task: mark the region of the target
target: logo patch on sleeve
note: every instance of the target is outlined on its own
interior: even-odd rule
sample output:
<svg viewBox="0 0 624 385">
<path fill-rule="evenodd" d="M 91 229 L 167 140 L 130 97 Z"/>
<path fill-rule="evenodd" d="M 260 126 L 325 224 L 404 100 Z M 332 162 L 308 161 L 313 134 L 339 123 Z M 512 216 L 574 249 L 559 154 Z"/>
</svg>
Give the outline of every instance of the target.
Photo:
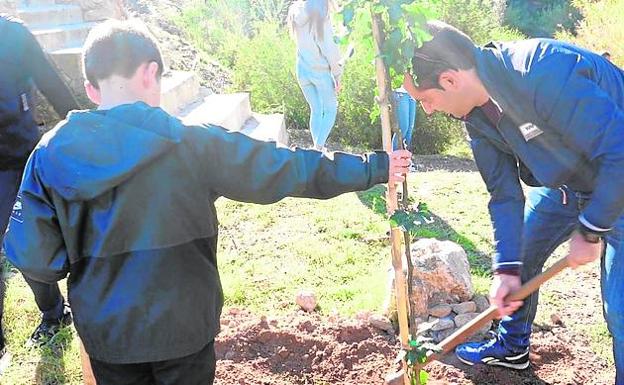
<svg viewBox="0 0 624 385">
<path fill-rule="evenodd" d="M 15 204 L 14 204 L 10 218 L 20 223 L 23 223 L 22 208 L 22 198 L 18 194 Z"/>
</svg>

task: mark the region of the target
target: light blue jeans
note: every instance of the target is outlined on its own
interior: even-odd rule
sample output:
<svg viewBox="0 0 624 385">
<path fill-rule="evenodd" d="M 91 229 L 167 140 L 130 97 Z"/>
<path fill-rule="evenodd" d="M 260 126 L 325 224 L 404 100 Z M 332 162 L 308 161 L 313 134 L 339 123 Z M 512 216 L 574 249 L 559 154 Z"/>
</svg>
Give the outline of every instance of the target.
<svg viewBox="0 0 624 385">
<path fill-rule="evenodd" d="M 525 206 L 523 236 L 524 263 L 521 281 L 527 281 L 541 272 L 546 260 L 559 245 L 568 240 L 578 223 L 578 215 L 591 197 L 587 195 L 575 192 L 565 187 L 558 189 L 543 188 L 531 188 L 527 196 Z M 624 216 L 619 218 L 614 227 L 606 237 L 606 249 L 601 261 L 601 289 L 604 315 L 609 330 L 613 337 L 613 350 L 616 368 L 616 385 L 624 385 L 624 294 L 624 232 Z M 499 327 L 499 332 L 506 346 L 520 352 L 529 345 L 529 339 L 538 304 L 538 291 L 524 300 L 524 304 L 518 311 L 502 320 Z M 563 194 L 567 196 L 564 204 Z"/>
<path fill-rule="evenodd" d="M 417 105 L 415 100 L 406 92 L 394 91 L 393 95 L 395 103 L 395 113 L 400 131 L 401 131 L 403 139 L 406 144 L 405 148 L 410 150 L 413 133 L 413 131 L 416 115 Z M 393 150 L 396 150 L 400 148 L 396 135 L 393 135 L 392 141 L 393 145 Z"/>
<path fill-rule="evenodd" d="M 329 71 L 318 71 L 312 70 L 298 63 L 297 68 L 297 77 L 305 98 L 310 108 L 310 116 L 309 125 L 315 149 L 323 149 L 335 122 L 338 106 L 333 77 Z"/>
</svg>

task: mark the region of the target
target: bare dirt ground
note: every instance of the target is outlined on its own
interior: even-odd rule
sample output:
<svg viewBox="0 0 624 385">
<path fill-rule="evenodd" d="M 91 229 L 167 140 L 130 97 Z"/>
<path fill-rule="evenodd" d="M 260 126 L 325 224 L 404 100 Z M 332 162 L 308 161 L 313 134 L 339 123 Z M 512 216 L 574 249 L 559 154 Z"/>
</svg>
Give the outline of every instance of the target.
<svg viewBox="0 0 624 385">
<path fill-rule="evenodd" d="M 231 309 L 222 316 L 222 331 L 217 340 L 216 348 L 218 361 L 216 385 L 232 384 L 251 385 L 323 384 L 376 385 L 383 384 L 387 373 L 398 366 L 393 362 L 399 350 L 399 344 L 395 336 L 370 326 L 366 320 L 326 317 L 301 312 L 287 316 L 273 317 L 258 316 L 236 309 Z M 426 368 L 430 375 L 430 384 L 522 384 L 526 385 L 549 384 L 613 384 L 614 372 L 587 347 L 584 339 L 565 328 L 554 326 L 535 331 L 532 343 L 531 356 L 532 366 L 526 371 L 514 371 L 483 366 L 470 367 L 461 363 L 452 355 L 448 355 L 443 362 L 433 362 Z"/>
</svg>

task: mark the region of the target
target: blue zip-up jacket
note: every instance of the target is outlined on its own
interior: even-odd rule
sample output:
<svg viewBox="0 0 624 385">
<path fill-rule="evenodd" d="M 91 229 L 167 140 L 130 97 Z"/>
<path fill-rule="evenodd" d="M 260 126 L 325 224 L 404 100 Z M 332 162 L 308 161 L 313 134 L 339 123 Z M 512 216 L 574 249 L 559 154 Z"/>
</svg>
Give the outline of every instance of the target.
<svg viewBox="0 0 624 385">
<path fill-rule="evenodd" d="M 491 195 L 489 208 L 493 224 L 496 250 L 492 267 L 497 270 L 520 266 L 522 258 L 521 242 L 523 222 L 524 200 L 520 179 L 529 185 L 556 188 L 566 185 L 575 191 L 591 193 L 591 199 L 578 218 L 582 223 L 597 231 L 608 231 L 624 210 L 624 72 L 597 54 L 563 42 L 547 39 L 534 39 L 507 43 L 491 43 L 484 47 L 475 49 L 477 73 L 492 99 L 502 109 L 502 117 L 497 126 L 493 125 L 480 108 L 473 110 L 466 118 L 466 125 L 477 165 Z"/>
<path fill-rule="evenodd" d="M 284 148 L 216 127 L 188 127 L 162 110 L 136 102 L 104 111 L 76 111 L 43 138 L 28 160 L 17 203 L 12 214 L 5 245 L 8 259 L 29 278 L 52 284 L 68 275 L 69 300 L 74 311 L 76 328 L 90 357 L 109 363 L 129 363 L 159 361 L 182 357 L 197 352 L 214 339 L 219 327 L 219 318 L 222 306 L 222 292 L 217 266 L 217 217 L 214 201 L 220 196 L 246 202 L 271 203 L 288 196 L 326 199 L 350 191 L 363 190 L 388 180 L 388 155 L 374 152 L 366 157 L 334 152 L 333 159 L 316 151 Z"/>
</svg>

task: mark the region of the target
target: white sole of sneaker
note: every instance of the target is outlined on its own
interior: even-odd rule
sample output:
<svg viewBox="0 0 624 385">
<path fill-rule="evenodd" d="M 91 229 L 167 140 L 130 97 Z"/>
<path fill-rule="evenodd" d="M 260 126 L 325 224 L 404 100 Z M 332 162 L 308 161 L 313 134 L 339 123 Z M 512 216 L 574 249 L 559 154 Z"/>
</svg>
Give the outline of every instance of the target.
<svg viewBox="0 0 624 385">
<path fill-rule="evenodd" d="M 516 364 L 501 362 L 494 358 L 490 357 L 492 359 L 485 362 L 481 362 L 482 364 L 492 366 L 499 366 L 517 370 L 523 370 L 529 368 L 530 362 L 528 361 L 524 363 L 520 364 Z M 466 360 L 456 355 L 457 358 L 463 363 L 470 366 L 474 366 L 474 363 Z M 483 359 L 486 360 L 487 358 Z"/>
</svg>

